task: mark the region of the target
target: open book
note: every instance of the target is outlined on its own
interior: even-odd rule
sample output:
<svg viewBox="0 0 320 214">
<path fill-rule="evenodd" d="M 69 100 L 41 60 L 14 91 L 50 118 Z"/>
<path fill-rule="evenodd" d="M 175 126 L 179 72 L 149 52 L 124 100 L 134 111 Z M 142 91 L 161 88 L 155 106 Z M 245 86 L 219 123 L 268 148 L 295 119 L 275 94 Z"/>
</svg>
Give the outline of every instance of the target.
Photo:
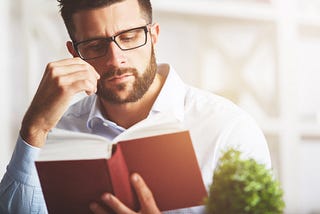
<svg viewBox="0 0 320 214">
<path fill-rule="evenodd" d="M 141 175 L 152 192 L 158 206 L 161 211 L 177 209 L 201 205 L 207 195 L 192 144 L 190 136 L 188 131 L 182 131 L 177 128 L 170 127 L 145 126 L 147 127 L 136 127 L 121 135 L 111 142 L 100 136 L 61 130 L 56 130 L 49 135 L 48 139 L 39 156 L 36 165 L 44 196 L 49 213 L 90 213 L 89 204 L 94 201 L 99 202 L 102 194 L 106 192 L 112 193 L 133 210 L 139 210 L 139 203 L 130 182 L 129 177 L 134 171 Z"/>
</svg>

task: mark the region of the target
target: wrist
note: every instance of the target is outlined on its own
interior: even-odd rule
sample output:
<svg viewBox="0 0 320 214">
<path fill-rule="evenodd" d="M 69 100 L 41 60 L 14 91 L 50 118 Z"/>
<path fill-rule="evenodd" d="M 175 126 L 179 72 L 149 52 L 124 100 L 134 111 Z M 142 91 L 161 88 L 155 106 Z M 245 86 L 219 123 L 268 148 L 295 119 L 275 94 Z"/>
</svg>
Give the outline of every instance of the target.
<svg viewBox="0 0 320 214">
<path fill-rule="evenodd" d="M 26 125 L 23 122 L 20 131 L 20 135 L 23 140 L 30 145 L 35 147 L 39 147 L 39 148 L 43 146 L 47 137 L 49 130 L 47 130 L 40 128 L 35 127 Z"/>
</svg>

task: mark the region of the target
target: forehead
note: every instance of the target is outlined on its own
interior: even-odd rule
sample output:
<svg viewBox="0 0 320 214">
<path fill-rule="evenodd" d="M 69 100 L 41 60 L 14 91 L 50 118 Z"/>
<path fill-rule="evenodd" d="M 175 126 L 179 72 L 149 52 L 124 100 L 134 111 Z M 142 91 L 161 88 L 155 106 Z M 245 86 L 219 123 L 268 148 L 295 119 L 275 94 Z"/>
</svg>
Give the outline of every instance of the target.
<svg viewBox="0 0 320 214">
<path fill-rule="evenodd" d="M 74 37 L 77 41 L 81 41 L 92 38 L 97 37 L 106 37 L 111 36 L 121 31 L 136 27 L 147 24 L 142 12 L 140 10 L 137 0 L 125 0 L 125 1 L 113 4 L 105 7 L 87 10 L 80 11 L 74 14 L 72 18 L 75 29 Z"/>
</svg>

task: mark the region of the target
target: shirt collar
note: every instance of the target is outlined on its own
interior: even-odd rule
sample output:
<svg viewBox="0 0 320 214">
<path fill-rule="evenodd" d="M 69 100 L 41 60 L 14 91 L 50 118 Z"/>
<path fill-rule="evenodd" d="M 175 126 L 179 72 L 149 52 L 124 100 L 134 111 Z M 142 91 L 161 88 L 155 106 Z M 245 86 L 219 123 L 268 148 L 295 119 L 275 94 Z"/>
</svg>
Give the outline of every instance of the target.
<svg viewBox="0 0 320 214">
<path fill-rule="evenodd" d="M 159 112 L 164 113 L 168 113 L 175 116 L 179 121 L 183 121 L 184 117 L 184 102 L 186 90 L 185 85 L 174 69 L 168 64 L 158 64 L 158 73 L 166 78 L 165 82 L 153 106 L 151 110 L 151 114 L 157 113 Z"/>
<path fill-rule="evenodd" d="M 103 116 L 101 112 L 99 104 L 99 100 L 97 96 L 95 94 L 93 100 L 91 109 L 89 115 L 87 123 L 87 127 L 91 129 L 98 123 L 102 123 L 106 121 L 106 120 Z"/>
<path fill-rule="evenodd" d="M 166 79 L 164 84 L 150 112 L 149 117 L 155 114 L 159 113 L 163 113 L 173 115 L 177 119 L 182 122 L 184 118 L 184 99 L 186 91 L 185 86 L 183 82 L 174 69 L 168 64 L 159 64 L 157 72 L 161 75 Z M 87 127 L 91 129 L 98 123 L 100 124 L 102 123 L 111 125 L 116 126 L 113 122 L 108 120 L 104 118 L 102 113 L 100 109 L 100 102 L 97 96 L 94 95 L 91 108 L 87 122 Z"/>
</svg>

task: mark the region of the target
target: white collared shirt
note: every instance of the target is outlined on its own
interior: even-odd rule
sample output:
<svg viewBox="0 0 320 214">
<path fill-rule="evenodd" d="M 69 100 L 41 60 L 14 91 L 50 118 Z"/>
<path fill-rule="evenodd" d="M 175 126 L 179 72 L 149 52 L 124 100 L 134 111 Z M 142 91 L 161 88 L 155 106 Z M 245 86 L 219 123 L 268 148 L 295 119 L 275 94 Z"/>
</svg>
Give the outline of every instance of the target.
<svg viewBox="0 0 320 214">
<path fill-rule="evenodd" d="M 221 152 L 230 147 L 235 147 L 243 152 L 244 157 L 249 157 L 254 159 L 270 168 L 271 164 L 270 156 L 267 144 L 263 134 L 254 121 L 248 114 L 226 99 L 208 92 L 200 90 L 185 84 L 174 70 L 168 64 L 162 64 L 158 66 L 158 73 L 167 78 L 149 114 L 148 119 L 159 118 L 154 116 L 162 113 L 173 115 L 182 125 L 184 129 L 189 129 L 204 182 L 208 190 L 212 181 L 213 173 Z M 15 151 L 8 167 L 7 172 L 0 186 L 0 211 L 10 209 L 16 213 L 24 213 L 28 210 L 35 210 L 45 214 L 46 209 L 36 172 L 33 163 L 37 156 L 39 149 L 31 147 L 27 144 L 19 137 Z M 70 107 L 56 127 L 75 131 L 98 134 L 111 140 L 120 135 L 128 131 L 103 117 L 99 108 L 99 100 L 96 95 L 91 95 L 76 103 Z M 203 207 L 195 207 L 193 208 L 166 212 L 168 213 L 204 213 Z M 24 196 L 21 195 L 23 191 L 28 192 Z M 21 203 L 21 201 L 26 201 L 29 203 Z"/>
</svg>

